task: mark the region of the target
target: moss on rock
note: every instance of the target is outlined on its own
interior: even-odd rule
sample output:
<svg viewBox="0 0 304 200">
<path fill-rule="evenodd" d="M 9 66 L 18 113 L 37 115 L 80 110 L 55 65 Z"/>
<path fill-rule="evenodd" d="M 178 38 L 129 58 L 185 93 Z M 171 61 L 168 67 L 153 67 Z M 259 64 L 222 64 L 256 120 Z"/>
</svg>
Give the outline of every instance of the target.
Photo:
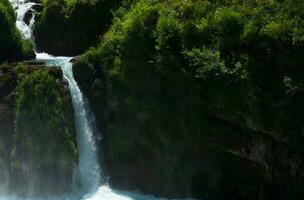
<svg viewBox="0 0 304 200">
<path fill-rule="evenodd" d="M 35 55 L 33 51 L 33 46 L 31 42 L 29 41 L 23 40 L 15 25 L 16 19 L 15 13 L 11 5 L 8 0 L 4 0 L 0 2 L 0 28 L 1 26 L 0 35 L 0 63 L 7 61 L 26 59 L 35 57 Z"/>
<path fill-rule="evenodd" d="M 119 0 L 110 1 L 96 0 L 75 1 L 59 0 L 49 0 L 43 2 L 44 8 L 41 15 L 37 15 L 36 21 L 34 29 L 35 41 L 38 50 L 45 51 L 57 55 L 76 55 L 82 53 L 91 46 L 96 46 L 100 36 L 109 26 L 111 22 L 112 16 L 111 10 L 117 6 Z"/>
<path fill-rule="evenodd" d="M 47 68 L 41 65 L 36 66 L 34 65 L 18 64 L 16 65 L 4 65 L 0 67 L 1 72 L 0 81 L 0 139 L 1 143 L 0 152 L 1 156 L 0 165 L 3 177 L 7 177 L 7 183 L 1 182 L 1 186 L 6 187 L 6 192 L 11 191 L 19 195 L 26 196 L 33 195 L 44 196 L 61 194 L 69 190 L 72 180 L 73 170 L 77 163 L 76 135 L 74 128 L 73 110 L 69 93 L 66 84 L 63 79 L 62 73 L 59 68 Z"/>
<path fill-rule="evenodd" d="M 111 28 L 103 37 L 99 46 L 83 55 L 74 65 L 75 77 L 78 81 L 82 90 L 88 97 L 96 115 L 98 124 L 104 135 L 104 157 L 110 177 L 110 183 L 119 188 L 128 189 L 140 189 L 145 192 L 165 196 L 190 196 L 209 199 L 220 199 L 299 198 L 304 194 L 299 190 L 303 185 L 303 148 L 303 94 L 303 81 L 300 77 L 303 73 L 303 27 L 298 19 L 303 11 L 299 10 L 299 5 L 290 1 L 271 2 L 243 1 L 139 1 L 133 4 L 127 4 L 117 11 Z"/>
</svg>

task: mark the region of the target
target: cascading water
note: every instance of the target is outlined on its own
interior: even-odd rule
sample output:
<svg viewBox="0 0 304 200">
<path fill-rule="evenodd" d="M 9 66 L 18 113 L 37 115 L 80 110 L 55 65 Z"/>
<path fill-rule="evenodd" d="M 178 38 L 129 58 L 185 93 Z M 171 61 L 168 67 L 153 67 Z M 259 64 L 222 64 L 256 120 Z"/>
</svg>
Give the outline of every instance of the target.
<svg viewBox="0 0 304 200">
<path fill-rule="evenodd" d="M 73 104 L 75 116 L 74 116 L 77 135 L 77 140 L 79 156 L 79 162 L 75 173 L 74 182 L 72 187 L 73 191 L 67 191 L 67 195 L 55 198 L 57 200 L 134 200 L 150 200 L 159 199 L 151 196 L 141 195 L 136 193 L 126 192 L 120 192 L 114 191 L 106 184 L 100 185 L 102 182 L 101 169 L 98 162 L 95 142 L 94 137 L 94 120 L 90 118 L 91 113 L 89 108 L 86 104 L 83 96 L 73 76 L 72 65 L 70 62 L 71 57 L 60 57 L 52 56 L 46 53 L 36 53 L 36 60 L 43 61 L 50 66 L 60 66 L 63 72 L 64 77 L 68 82 Z M 30 20 L 30 24 L 28 25 L 23 21 L 26 13 L 31 10 L 36 3 L 31 2 L 27 0 L 10 0 L 17 14 L 17 20 L 16 24 L 22 35 L 26 39 L 32 39 L 32 27 L 34 23 L 34 17 Z M 12 197 L 0 197 L 0 200 L 17 199 Z"/>
<path fill-rule="evenodd" d="M 94 123 L 90 116 L 90 110 L 86 105 L 82 94 L 73 76 L 72 65 L 70 62 L 71 58 L 69 57 L 55 57 L 45 53 L 36 53 L 36 59 L 38 60 L 45 61 L 47 65 L 54 66 L 60 66 L 63 72 L 64 77 L 68 82 L 73 104 L 74 110 L 74 116 L 77 135 L 77 141 L 79 156 L 79 160 L 78 167 L 75 172 L 74 183 L 73 187 L 75 191 L 80 191 L 86 194 L 90 194 L 96 190 L 100 184 L 101 178 L 101 173 L 97 158 L 96 149 L 93 132 L 94 130 Z"/>
<path fill-rule="evenodd" d="M 96 148 L 93 134 L 94 128 L 94 122 L 90 116 L 90 109 L 86 105 L 84 98 L 73 76 L 72 65 L 70 62 L 71 57 L 55 57 L 45 53 L 36 53 L 36 60 L 45 61 L 50 66 L 60 66 L 63 72 L 64 77 L 66 78 L 69 84 L 70 91 L 72 98 L 75 115 L 75 120 L 77 135 L 79 158 L 79 163 L 75 175 L 76 176 L 74 184 L 77 185 L 73 189 L 74 194 L 72 194 L 64 198 L 67 200 L 79 200 L 79 192 L 82 196 L 81 199 L 84 200 L 157 200 L 162 200 L 151 196 L 142 195 L 135 193 L 114 191 L 106 184 L 100 186 L 100 181 L 102 182 L 101 170 L 97 160 Z"/>
<path fill-rule="evenodd" d="M 76 130 L 79 155 L 79 161 L 78 166 L 75 172 L 75 177 L 73 185 L 73 195 L 68 196 L 67 200 L 73 200 L 79 198 L 87 200 L 132 200 L 131 196 L 124 196 L 112 191 L 107 185 L 101 186 L 100 185 L 102 177 L 100 167 L 97 160 L 96 148 L 93 134 L 94 128 L 94 121 L 90 117 L 90 109 L 86 105 L 84 98 L 73 76 L 72 65 L 70 62 L 71 57 L 57 57 L 44 53 L 37 53 L 36 58 L 37 60 L 46 62 L 47 65 L 52 66 L 60 66 L 67 81 L 68 81 L 74 109 Z"/>
<path fill-rule="evenodd" d="M 89 115 L 90 112 L 88 107 L 85 107 L 85 103 L 81 92 L 73 76 L 72 65 L 69 60 L 71 59 L 63 58 L 63 63 L 60 65 L 62 69 L 64 76 L 68 81 L 70 90 L 72 97 L 73 104 L 75 116 L 74 115 L 77 134 L 77 141 L 79 153 L 79 164 L 77 170 L 75 174 L 75 184 L 80 184 L 80 188 L 84 190 L 85 193 L 89 193 L 97 189 L 100 184 L 100 168 L 97 159 L 95 142 L 93 136 L 93 121 L 90 120 Z"/>
<path fill-rule="evenodd" d="M 18 29 L 21 33 L 24 38 L 27 39 L 31 39 L 32 35 L 32 30 L 31 28 L 34 22 L 34 17 L 32 17 L 29 27 L 24 21 L 24 17 L 27 12 L 29 12 L 36 3 L 31 2 L 26 0 L 10 0 L 17 14 L 17 18 L 16 25 Z"/>
<path fill-rule="evenodd" d="M 77 142 L 79 154 L 79 163 L 74 175 L 74 181 L 73 186 L 75 191 L 80 191 L 85 194 L 89 194 L 93 192 L 97 189 L 100 184 L 101 177 L 100 174 L 100 168 L 97 159 L 95 143 L 93 136 L 93 121 L 89 117 L 89 108 L 85 106 L 84 98 L 73 76 L 72 68 L 72 64 L 70 63 L 71 57 L 55 57 L 45 53 L 36 53 L 36 59 L 39 60 L 45 61 L 47 65 L 60 66 L 63 72 L 64 77 L 68 81 L 74 109 L 75 116 L 74 116 L 76 128 L 77 136 Z M 22 34 L 25 39 L 32 39 L 32 27 L 34 23 L 34 16 L 30 19 L 30 24 L 28 25 L 23 21 L 26 13 L 29 12 L 36 3 L 30 2 L 23 0 L 11 0 L 12 4 L 16 11 L 17 15 L 17 20 L 16 25 Z"/>
</svg>

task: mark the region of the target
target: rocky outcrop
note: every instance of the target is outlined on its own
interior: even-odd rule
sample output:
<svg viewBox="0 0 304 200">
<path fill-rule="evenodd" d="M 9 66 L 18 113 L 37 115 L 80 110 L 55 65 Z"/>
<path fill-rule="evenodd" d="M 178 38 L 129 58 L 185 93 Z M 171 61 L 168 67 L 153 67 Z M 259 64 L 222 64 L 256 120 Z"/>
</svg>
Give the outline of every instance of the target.
<svg viewBox="0 0 304 200">
<path fill-rule="evenodd" d="M 289 22 L 302 30 L 300 24 L 293 24 L 297 19 L 293 11 L 299 6 L 283 2 L 267 5 L 249 4 L 238 2 L 217 3 L 193 0 L 189 1 L 151 2 L 141 1 L 132 5 L 130 9 L 122 9 L 110 30 L 105 34 L 98 48 L 92 49 L 76 60 L 73 68 L 75 76 L 84 94 L 88 97 L 98 125 L 103 135 L 102 149 L 104 160 L 111 183 L 115 188 L 131 190 L 139 189 L 143 192 L 160 196 L 179 197 L 186 196 L 207 199 L 297 199 L 303 198 L 302 188 L 304 183 L 303 134 L 303 105 L 304 93 L 303 82 L 298 73 L 303 74 L 302 42 L 298 40 L 290 40 L 289 36 L 298 35 L 294 28 L 289 29 Z M 278 11 L 269 13 L 264 10 L 265 6 Z M 246 12 L 254 9 L 262 19 L 256 19 L 257 13 Z M 284 32 L 275 27 L 285 27 Z M 294 15 L 284 15 L 290 12 Z"/>
<path fill-rule="evenodd" d="M 35 42 L 38 51 L 45 51 L 55 55 L 62 55 L 73 56 L 82 53 L 89 48 L 97 45 L 99 41 L 99 37 L 109 26 L 113 17 L 111 11 L 116 8 L 120 0 L 108 1 L 78 1 L 67 3 L 67 1 L 61 0 L 44 1 L 43 10 L 41 14 L 37 14 L 34 29 Z"/>
<path fill-rule="evenodd" d="M 18 64 L 2 65 L 0 69 L 0 153 L 1 157 L 0 162 L 0 174 L 1 182 L 0 191 L 12 192 L 21 196 L 29 196 L 33 195 L 38 196 L 58 195 L 68 190 L 72 181 L 73 170 L 77 163 L 76 137 L 74 127 L 73 110 L 67 84 L 64 80 L 60 69 L 55 67 L 47 68 L 40 63 L 34 62 L 27 62 Z"/>
<path fill-rule="evenodd" d="M 8 0 L 4 0 L 0 2 L 0 25 L 1 29 L 0 40 L 0 63 L 4 62 L 5 61 L 13 61 L 27 59 L 34 58 L 35 56 L 33 49 L 33 45 L 30 41 L 24 40 L 22 38 L 15 25 L 16 19 L 15 13 L 11 5 Z"/>
</svg>

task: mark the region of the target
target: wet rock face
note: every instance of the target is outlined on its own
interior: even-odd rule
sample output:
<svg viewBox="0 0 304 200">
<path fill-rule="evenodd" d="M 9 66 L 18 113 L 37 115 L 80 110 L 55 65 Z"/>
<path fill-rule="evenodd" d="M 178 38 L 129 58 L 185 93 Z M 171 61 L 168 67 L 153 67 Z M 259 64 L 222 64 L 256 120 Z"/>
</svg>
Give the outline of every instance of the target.
<svg viewBox="0 0 304 200">
<path fill-rule="evenodd" d="M 1 73 L 0 80 L 0 174 L 1 181 L 0 186 L 5 191 L 10 191 L 22 196 L 34 195 L 43 196 L 60 194 L 68 191 L 72 181 L 73 170 L 77 163 L 76 135 L 74 128 L 73 110 L 69 91 L 65 89 L 66 83 L 63 79 L 62 73 L 60 69 L 56 67 L 50 68 L 44 68 L 43 63 L 27 62 L 20 64 L 4 65 L 0 66 Z M 53 102 L 45 104 L 42 109 L 36 109 L 42 102 L 40 97 L 47 101 Z M 34 93 L 23 89 L 26 88 L 36 88 Z M 57 117 L 60 122 L 51 119 Z M 56 116 L 59 110 L 63 113 Z M 44 152 L 43 155 L 34 150 L 39 150 L 38 152 Z M 52 126 L 48 121 L 52 120 Z M 30 141 L 32 137 L 35 141 Z M 56 143 L 56 147 L 51 145 Z M 25 116 L 21 115 L 24 111 Z"/>
<path fill-rule="evenodd" d="M 10 156 L 13 149 L 15 145 L 14 142 L 14 137 L 15 133 L 14 126 L 15 102 L 14 95 L 13 91 L 16 86 L 17 82 L 16 74 L 15 73 L 10 66 L 1 66 L 0 69 L 1 73 L 0 80 L 0 171 L 1 171 L 0 175 L 0 179 L 5 181 L 1 182 L 0 187 L 3 193 L 9 189 L 11 175 L 10 170 Z"/>
<path fill-rule="evenodd" d="M 1 98 L 0 99 L 0 178 L 1 182 L 0 185 L 0 194 L 4 194 L 7 190 L 10 184 L 10 159 L 10 154 L 13 149 L 14 145 L 14 106 L 15 108 L 14 102 L 14 98 L 12 94 L 5 94 L 5 97 Z M 0 96 L 3 95 L 3 91 L 4 90 L 0 91 Z M 0 89 L 4 89 L 0 85 Z"/>
<path fill-rule="evenodd" d="M 38 3 L 32 6 L 32 8 L 33 10 L 39 13 L 42 12 L 43 8 L 43 6 L 42 2 L 36 1 L 30 1 L 33 2 Z"/>
<path fill-rule="evenodd" d="M 28 26 L 30 24 L 30 20 L 32 19 L 34 13 L 35 12 L 31 10 L 27 12 L 24 16 L 23 20 Z"/>
<path fill-rule="evenodd" d="M 34 17 L 34 14 L 38 14 L 42 12 L 43 8 L 43 5 L 39 3 L 38 3 L 34 5 L 33 5 L 31 9 L 32 10 L 30 10 L 26 13 L 25 14 L 23 20 L 27 25 L 31 25 L 30 24 L 31 19 Z M 35 1 L 30 1 L 33 2 Z"/>
<path fill-rule="evenodd" d="M 32 2 L 37 3 L 33 5 L 29 11 L 25 13 L 23 20 L 27 25 L 30 25 L 30 22 L 32 18 L 33 18 L 35 14 L 38 14 L 42 12 L 43 10 L 43 6 L 42 2 L 38 1 L 40 0 L 33 1 L 35 0 L 32 0 L 28 2 Z"/>
<path fill-rule="evenodd" d="M 24 2 L 33 2 L 38 4 L 42 4 L 43 0 L 27 0 Z"/>
</svg>

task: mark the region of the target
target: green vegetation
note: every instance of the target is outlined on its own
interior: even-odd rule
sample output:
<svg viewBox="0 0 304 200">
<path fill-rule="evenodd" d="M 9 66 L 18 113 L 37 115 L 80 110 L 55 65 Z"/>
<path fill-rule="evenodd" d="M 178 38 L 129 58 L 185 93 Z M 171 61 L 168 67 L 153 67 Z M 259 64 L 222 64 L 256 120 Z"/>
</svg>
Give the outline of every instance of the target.
<svg viewBox="0 0 304 200">
<path fill-rule="evenodd" d="M 18 85 L 16 92 L 16 119 L 15 117 L 17 147 L 15 152 L 17 157 L 21 155 L 31 166 L 37 177 L 45 177 L 44 179 L 39 178 L 37 182 L 29 183 L 34 184 L 36 189 L 41 188 L 41 194 L 57 192 L 66 192 L 72 181 L 73 168 L 75 167 L 77 159 L 76 142 L 74 128 L 72 107 L 70 98 L 67 97 L 62 85 L 57 83 L 53 76 L 50 75 L 51 70 L 40 69 L 27 76 L 19 75 Z M 54 71 L 59 77 L 62 76 L 59 72 Z M 48 183 L 48 187 L 45 186 L 41 187 L 44 183 Z"/>
<path fill-rule="evenodd" d="M 74 65 L 75 76 L 84 92 L 89 98 L 100 128 L 104 134 L 104 155 L 113 186 L 128 189 L 138 188 L 145 192 L 162 195 L 201 197 L 207 199 L 294 199 L 303 197 L 303 160 L 300 155 L 304 152 L 303 139 L 304 107 L 302 101 L 304 97 L 304 70 L 303 61 L 304 28 L 302 19 L 304 3 L 290 0 L 244 1 L 205 0 L 169 1 L 149 1 L 139 0 L 134 3 L 125 1 L 121 8 L 117 10 L 111 28 L 102 38 L 98 48 L 89 50 Z"/>
<path fill-rule="evenodd" d="M 53 159 L 63 157 L 61 158 L 64 163 L 57 163 L 65 165 L 76 159 L 74 158 L 76 150 L 74 144 L 73 125 L 73 117 L 71 113 L 67 113 L 68 109 L 64 105 L 64 99 L 62 99 L 62 90 L 53 77 L 49 75 L 48 71 L 42 70 L 37 70 L 31 75 L 21 79 L 16 92 L 16 127 L 17 137 L 29 151 L 33 163 L 37 163 L 44 164 Z M 53 137 L 54 137 L 54 140 L 48 140 Z M 42 159 L 45 162 L 41 162 Z"/>
<path fill-rule="evenodd" d="M 1 63 L 7 60 L 13 60 L 28 59 L 34 57 L 33 46 L 30 42 L 22 39 L 20 34 L 17 30 L 15 25 L 16 19 L 16 17 L 13 9 L 8 0 L 2 0 L 0 3 L 0 25 L 1 29 L 0 34 L 0 63 Z"/>
<path fill-rule="evenodd" d="M 87 50 L 85 54 L 75 59 L 74 74 L 84 94 L 88 97 L 103 139 L 100 144 L 103 162 L 110 177 L 110 184 L 117 188 L 127 190 L 140 189 L 143 193 L 171 197 L 186 196 L 210 200 L 227 199 L 303 199 L 304 175 L 304 112 L 304 56 L 304 2 L 291 0 L 123 0 L 80 0 L 43 0 L 43 13 L 37 14 L 34 34 L 38 49 L 54 54 L 75 55 Z M 25 185 L 31 185 L 43 194 L 50 192 L 62 193 L 71 182 L 73 165 L 77 162 L 71 101 L 64 90 L 61 74 L 57 70 L 5 65 L 0 66 L 0 158 L 0 180 L 7 180 L 7 171 L 17 181 L 9 186 L 20 188 L 19 193 L 25 194 Z M 15 26 L 16 17 L 7 0 L 1 0 L 0 5 L 0 63 L 30 57 L 32 46 L 28 41 L 23 41 Z M 29 173 L 35 173 L 32 180 L 24 181 L 22 164 L 29 163 Z"/>
<path fill-rule="evenodd" d="M 9 182 L 9 176 L 8 172 L 10 168 L 10 164 L 9 162 L 13 144 L 14 136 L 14 108 L 13 110 L 14 104 L 14 99 L 10 93 L 15 86 L 17 82 L 13 80 L 15 75 L 13 71 L 11 66 L 5 65 L 1 65 L 0 68 L 0 172 L 0 178 L 3 187 Z M 2 192 L 7 188 L 0 188 L 0 193 L 4 194 Z"/>
<path fill-rule="evenodd" d="M 45 196 L 55 194 L 62 194 L 68 190 L 72 181 L 73 171 L 77 161 L 76 136 L 74 126 L 73 110 L 69 93 L 65 88 L 65 84 L 63 80 L 62 74 L 59 68 L 46 68 L 43 66 L 28 66 L 23 64 L 19 64 L 15 66 L 9 65 L 0 65 L 0 153 L 1 157 L 0 162 L 0 176 L 3 186 L 7 185 L 6 191 L 11 191 L 17 194 L 25 196 L 30 195 L 41 195 Z M 30 188 L 35 188 L 34 192 Z M 24 176 L 30 176 L 30 179 Z"/>
<path fill-rule="evenodd" d="M 35 40 L 38 50 L 42 50 L 57 55 L 76 55 L 84 52 L 88 48 L 96 45 L 99 39 L 99 36 L 109 27 L 112 17 L 111 9 L 115 8 L 120 0 L 113 0 L 109 1 L 99 0 L 84 0 L 80 1 L 68 0 L 45 0 L 43 2 L 44 8 L 42 13 L 37 17 L 34 30 Z"/>
</svg>

